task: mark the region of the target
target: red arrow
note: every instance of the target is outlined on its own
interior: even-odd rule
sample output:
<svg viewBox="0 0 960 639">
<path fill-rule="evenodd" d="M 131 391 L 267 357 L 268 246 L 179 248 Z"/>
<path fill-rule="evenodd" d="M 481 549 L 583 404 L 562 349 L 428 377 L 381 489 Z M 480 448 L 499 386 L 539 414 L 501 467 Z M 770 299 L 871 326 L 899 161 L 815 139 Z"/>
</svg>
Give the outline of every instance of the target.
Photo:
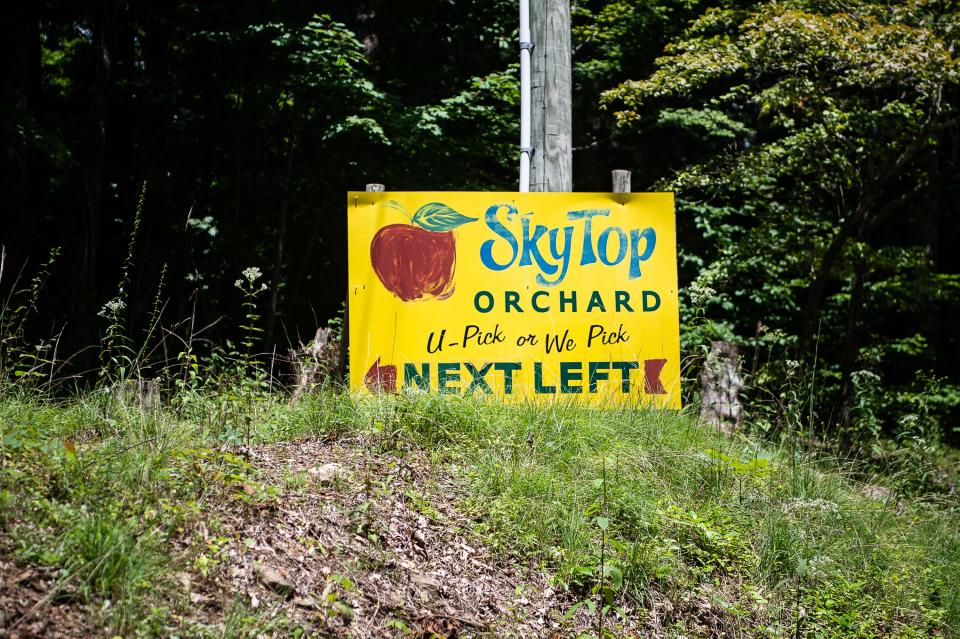
<svg viewBox="0 0 960 639">
<path fill-rule="evenodd" d="M 395 393 L 397 389 L 397 377 L 396 366 L 391 364 L 390 365 L 380 366 L 380 358 L 378 357 L 366 374 L 364 380 L 366 387 L 372 392 L 384 392 Z"/>
</svg>

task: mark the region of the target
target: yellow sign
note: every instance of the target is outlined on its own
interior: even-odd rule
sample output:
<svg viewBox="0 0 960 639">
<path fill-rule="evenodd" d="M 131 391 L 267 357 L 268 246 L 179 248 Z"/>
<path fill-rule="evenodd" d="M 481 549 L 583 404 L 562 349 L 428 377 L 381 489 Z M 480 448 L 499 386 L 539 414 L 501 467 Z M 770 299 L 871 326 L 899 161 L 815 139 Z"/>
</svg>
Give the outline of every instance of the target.
<svg viewBox="0 0 960 639">
<path fill-rule="evenodd" d="M 438 393 L 490 395 L 513 400 L 576 399 L 593 404 L 628 404 L 680 408 L 679 324 L 674 203 L 672 193 L 601 194 L 594 193 L 352 192 L 348 195 L 350 388 L 394 392 L 409 388 Z"/>
</svg>

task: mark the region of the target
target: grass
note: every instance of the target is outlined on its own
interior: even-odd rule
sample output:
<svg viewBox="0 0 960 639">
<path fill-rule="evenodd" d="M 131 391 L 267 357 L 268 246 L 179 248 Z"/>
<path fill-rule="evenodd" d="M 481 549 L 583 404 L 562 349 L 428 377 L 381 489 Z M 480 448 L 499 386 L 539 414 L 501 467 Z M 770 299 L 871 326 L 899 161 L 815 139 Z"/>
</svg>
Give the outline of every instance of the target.
<svg viewBox="0 0 960 639">
<path fill-rule="evenodd" d="M 504 549 L 543 557 L 566 583 L 584 593 L 596 581 L 602 560 L 623 574 L 622 598 L 648 604 L 652 588 L 678 601 L 692 594 L 720 607 L 726 631 L 779 636 L 836 636 L 928 636 L 942 626 L 956 630 L 960 615 L 960 540 L 957 513 L 922 501 L 903 503 L 867 499 L 836 464 L 785 450 L 764 450 L 746 439 L 729 439 L 699 426 L 686 414 L 627 410 L 597 411 L 561 405 L 546 408 L 481 405 L 461 400 L 414 399 L 378 405 L 380 418 L 413 437 L 422 446 L 437 449 L 469 482 L 463 506 L 481 518 L 478 527 Z M 604 536 L 609 557 L 598 556 Z M 806 613 L 798 620 L 796 601 Z"/>
<path fill-rule="evenodd" d="M 228 394 L 181 393 L 160 410 L 145 411 L 109 393 L 92 393 L 57 404 L 9 391 L 0 398 L 0 541 L 19 564 L 49 567 L 55 573 L 61 595 L 97 611 L 96 624 L 127 636 L 163 636 L 191 604 L 180 599 L 174 584 L 178 571 L 203 568 L 170 544 L 186 522 L 205 517 L 200 502 L 215 487 L 249 500 L 272 488 L 257 485 L 255 468 L 231 451 L 239 444 L 280 442 L 311 435 L 333 437 L 364 431 L 378 444 L 373 454 L 401 456 L 412 447 L 429 452 L 436 471 L 456 478 L 458 508 L 471 516 L 473 530 L 507 561 L 537 561 L 554 573 L 557 586 L 571 590 L 572 618 L 589 619 L 592 635 L 617 636 L 625 617 L 662 636 L 803 637 L 903 637 L 960 636 L 960 506 L 955 500 L 868 495 L 850 463 L 819 457 L 789 447 L 773 448 L 739 436 L 727 437 L 699 425 L 691 414 L 627 409 L 597 410 L 564 404 L 507 406 L 461 398 L 412 395 L 360 399 L 327 390 L 290 406 L 284 397 L 262 394 L 238 402 Z M 265 620 L 237 599 L 219 627 L 195 626 L 194 636 L 246 636 L 252 627 L 282 628 L 282 620 Z M 384 630 L 385 636 L 403 636 L 402 630 Z"/>
</svg>

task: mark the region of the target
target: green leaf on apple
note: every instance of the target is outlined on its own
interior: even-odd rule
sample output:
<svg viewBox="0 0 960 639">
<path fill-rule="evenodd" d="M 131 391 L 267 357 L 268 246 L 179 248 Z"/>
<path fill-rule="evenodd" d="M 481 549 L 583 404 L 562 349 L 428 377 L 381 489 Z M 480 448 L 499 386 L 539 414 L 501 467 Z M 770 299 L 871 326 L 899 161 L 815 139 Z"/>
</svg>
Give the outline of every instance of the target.
<svg viewBox="0 0 960 639">
<path fill-rule="evenodd" d="M 462 225 L 477 220 L 473 218 L 462 215 L 444 204 L 435 202 L 424 205 L 417 210 L 412 219 L 413 223 L 428 231 L 443 232 L 452 230 Z"/>
</svg>

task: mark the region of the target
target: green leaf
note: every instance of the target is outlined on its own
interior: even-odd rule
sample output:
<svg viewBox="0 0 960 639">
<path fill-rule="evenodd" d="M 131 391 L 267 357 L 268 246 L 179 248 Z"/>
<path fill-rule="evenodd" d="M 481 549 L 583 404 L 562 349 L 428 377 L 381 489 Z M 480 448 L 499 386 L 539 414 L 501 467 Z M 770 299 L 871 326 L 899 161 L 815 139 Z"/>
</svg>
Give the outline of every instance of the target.
<svg viewBox="0 0 960 639">
<path fill-rule="evenodd" d="M 429 203 L 419 208 L 412 218 L 413 223 L 429 231 L 438 232 L 450 231 L 462 225 L 476 220 L 478 218 L 470 218 L 459 213 L 441 203 Z"/>
<path fill-rule="evenodd" d="M 604 586 L 601 590 L 602 595 L 604 600 L 608 606 L 613 604 L 615 600 L 615 593 L 613 589 L 608 586 Z"/>
<path fill-rule="evenodd" d="M 572 618 L 580 608 L 584 606 L 586 602 L 583 600 L 570 607 L 567 611 L 563 616 L 562 619 L 566 621 Z"/>
<path fill-rule="evenodd" d="M 615 566 L 608 565 L 604 567 L 604 576 L 608 578 L 614 591 L 619 590 L 623 584 L 623 576 L 621 570 Z"/>
<path fill-rule="evenodd" d="M 595 520 L 596 525 L 602 530 L 605 531 L 608 529 L 610 523 L 608 517 L 597 517 Z"/>
</svg>

